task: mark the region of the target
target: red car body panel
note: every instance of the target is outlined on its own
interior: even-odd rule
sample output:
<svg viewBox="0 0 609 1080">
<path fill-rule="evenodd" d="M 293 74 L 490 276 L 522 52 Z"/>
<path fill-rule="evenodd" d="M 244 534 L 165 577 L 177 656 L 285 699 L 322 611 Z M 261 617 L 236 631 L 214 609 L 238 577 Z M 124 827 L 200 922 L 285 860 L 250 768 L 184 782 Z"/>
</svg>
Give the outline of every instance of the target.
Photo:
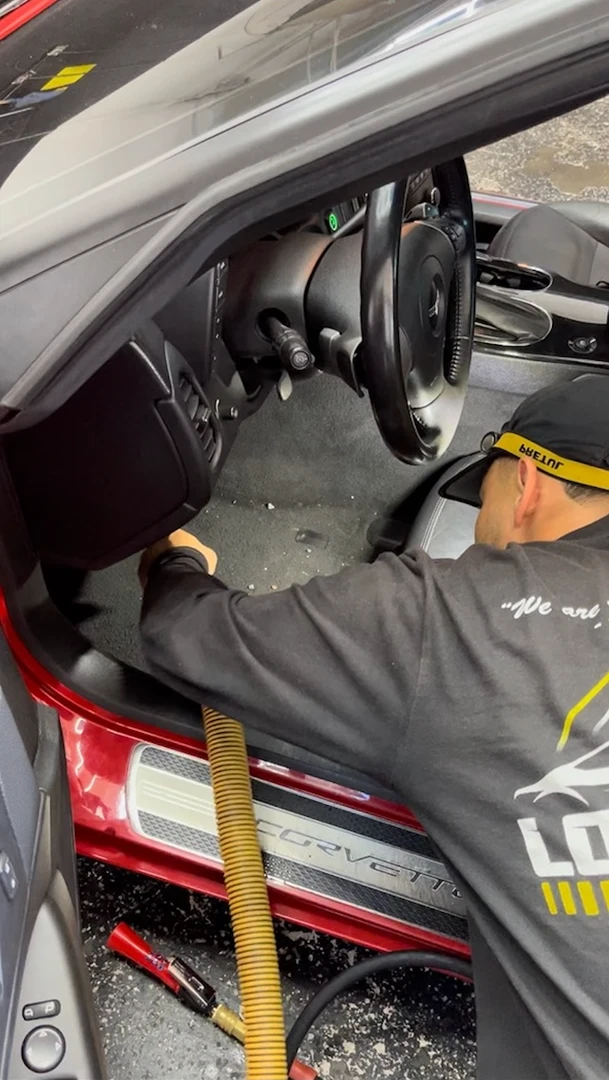
<svg viewBox="0 0 609 1080">
<path fill-rule="evenodd" d="M 28 689 L 35 699 L 56 709 L 60 717 L 67 759 L 77 850 L 80 854 L 212 896 L 225 898 L 221 864 L 193 853 L 183 852 L 138 833 L 132 826 L 127 809 L 127 777 L 133 753 L 142 743 L 181 753 L 206 761 L 204 744 L 112 714 L 80 697 L 45 670 L 20 640 L 11 623 L 4 601 L 0 596 L 0 622 L 17 661 Z M 378 951 L 429 947 L 451 955 L 468 956 L 468 943 L 303 889 L 271 882 L 269 889 L 274 915 Z M 422 828 L 407 808 L 285 767 L 255 759 L 250 761 L 252 779 L 257 779 L 420 832 Z"/>
<path fill-rule="evenodd" d="M 0 41 L 5 39 L 31 21 L 51 6 L 58 2 L 58 0 L 27 0 L 13 10 L 2 16 L 0 10 Z"/>
</svg>

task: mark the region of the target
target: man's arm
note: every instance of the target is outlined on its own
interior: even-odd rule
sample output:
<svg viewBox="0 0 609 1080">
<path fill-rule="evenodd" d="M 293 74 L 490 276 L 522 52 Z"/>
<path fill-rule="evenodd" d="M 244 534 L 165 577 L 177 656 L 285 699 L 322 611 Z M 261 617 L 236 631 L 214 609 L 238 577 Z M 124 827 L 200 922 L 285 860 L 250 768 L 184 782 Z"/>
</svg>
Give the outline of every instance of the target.
<svg viewBox="0 0 609 1080">
<path fill-rule="evenodd" d="M 161 553 L 149 568 L 142 610 L 141 632 L 145 655 L 155 675 L 186 695 L 249 725 L 347 765 L 359 767 L 387 781 L 392 771 L 396 741 L 404 734 L 416 689 L 421 657 L 428 559 L 419 552 L 400 558 L 385 555 L 372 565 L 361 565 L 331 577 L 315 577 L 308 584 L 257 597 L 228 588 L 207 573 L 204 557 L 183 547 Z"/>
</svg>

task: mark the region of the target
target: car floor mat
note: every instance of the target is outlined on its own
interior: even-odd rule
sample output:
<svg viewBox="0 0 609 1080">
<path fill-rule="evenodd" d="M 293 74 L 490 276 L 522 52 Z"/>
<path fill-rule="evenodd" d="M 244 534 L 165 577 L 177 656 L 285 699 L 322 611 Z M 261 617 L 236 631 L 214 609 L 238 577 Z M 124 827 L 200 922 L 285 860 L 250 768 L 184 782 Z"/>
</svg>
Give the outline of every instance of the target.
<svg viewBox="0 0 609 1080">
<path fill-rule="evenodd" d="M 393 458 L 382 442 L 368 403 L 359 399 L 339 381 L 322 375 L 297 386 L 287 403 L 271 397 L 241 429 L 209 505 L 186 527 L 219 553 L 218 574 L 231 585 L 256 594 L 304 582 L 314 574 L 332 574 L 349 565 L 372 558 L 376 523 L 392 517 L 393 510 L 438 467 L 409 467 Z M 135 556 L 107 569 L 87 574 L 76 597 L 61 605 L 66 615 L 97 648 L 144 670 L 137 627 L 141 597 Z M 467 406 L 448 461 L 476 447 L 485 431 L 513 408 L 512 397 L 470 389 Z"/>
</svg>

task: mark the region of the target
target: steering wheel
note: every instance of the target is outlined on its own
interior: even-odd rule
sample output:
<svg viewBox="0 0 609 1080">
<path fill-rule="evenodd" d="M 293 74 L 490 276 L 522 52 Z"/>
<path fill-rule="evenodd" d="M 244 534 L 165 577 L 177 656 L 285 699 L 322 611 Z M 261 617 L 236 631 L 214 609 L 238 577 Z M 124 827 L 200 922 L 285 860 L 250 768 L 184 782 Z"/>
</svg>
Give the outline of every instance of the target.
<svg viewBox="0 0 609 1080">
<path fill-rule="evenodd" d="M 393 454 L 406 463 L 419 465 L 436 460 L 446 451 L 457 429 L 465 400 L 472 349 L 475 300 L 475 239 L 472 201 L 465 161 L 461 157 L 433 169 L 433 177 L 441 198 L 438 216 L 402 223 L 409 181 L 389 184 L 370 193 L 365 217 L 360 284 L 362 345 L 360 355 L 362 375 L 382 437 Z"/>
</svg>

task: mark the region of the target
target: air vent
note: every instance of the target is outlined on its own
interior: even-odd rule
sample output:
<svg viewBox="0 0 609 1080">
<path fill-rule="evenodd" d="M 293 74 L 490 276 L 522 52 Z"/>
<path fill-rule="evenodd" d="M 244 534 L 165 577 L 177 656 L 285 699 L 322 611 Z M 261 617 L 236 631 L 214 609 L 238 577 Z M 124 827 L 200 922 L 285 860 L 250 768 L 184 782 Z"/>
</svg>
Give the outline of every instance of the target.
<svg viewBox="0 0 609 1080">
<path fill-rule="evenodd" d="M 196 388 L 186 375 L 181 375 L 179 383 L 179 391 L 181 400 L 195 430 L 210 465 L 216 453 L 216 443 L 211 410 Z"/>
</svg>

